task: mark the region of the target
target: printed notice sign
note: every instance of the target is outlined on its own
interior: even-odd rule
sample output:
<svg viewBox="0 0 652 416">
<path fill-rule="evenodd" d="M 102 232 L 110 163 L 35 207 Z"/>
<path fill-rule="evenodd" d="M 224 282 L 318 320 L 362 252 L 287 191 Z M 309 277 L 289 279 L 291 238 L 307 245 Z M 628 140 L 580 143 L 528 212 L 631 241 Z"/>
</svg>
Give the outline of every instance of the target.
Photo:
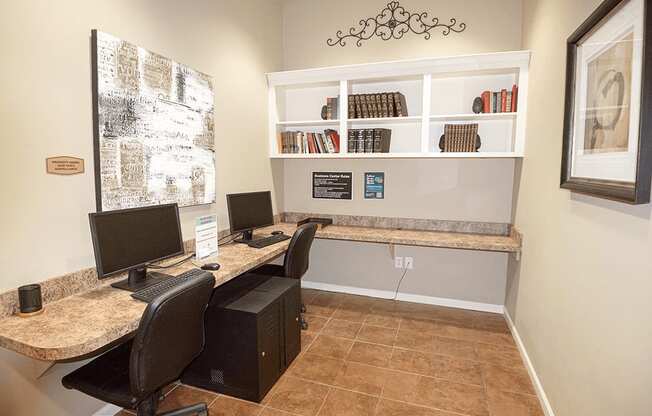
<svg viewBox="0 0 652 416">
<path fill-rule="evenodd" d="M 352 200 L 352 172 L 313 172 L 312 181 L 313 179 L 312 188 L 313 198 L 324 199 L 339 199 Z"/>
<path fill-rule="evenodd" d="M 364 191 L 365 199 L 384 199 L 384 192 L 385 176 L 384 172 L 369 172 L 365 173 L 365 177 L 364 181 L 365 185 Z"/>
<path fill-rule="evenodd" d="M 217 222 L 217 215 L 210 215 L 196 218 L 195 237 L 195 257 L 198 259 L 202 259 L 219 254 L 218 253 Z"/>
<path fill-rule="evenodd" d="M 46 159 L 46 172 L 50 174 L 63 175 L 71 175 L 84 173 L 84 159 L 68 156 L 59 156 L 57 157 L 51 157 Z"/>
</svg>

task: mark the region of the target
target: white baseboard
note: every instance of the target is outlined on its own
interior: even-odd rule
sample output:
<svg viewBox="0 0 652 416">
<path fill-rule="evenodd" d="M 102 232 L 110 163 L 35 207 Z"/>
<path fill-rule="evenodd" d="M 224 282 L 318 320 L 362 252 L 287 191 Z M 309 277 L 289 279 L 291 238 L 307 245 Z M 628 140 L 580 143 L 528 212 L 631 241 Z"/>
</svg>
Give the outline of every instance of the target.
<svg viewBox="0 0 652 416">
<path fill-rule="evenodd" d="M 107 404 L 101 408 L 92 415 L 93 416 L 113 416 L 117 414 L 118 412 L 122 410 L 122 408 L 111 404 Z"/>
<path fill-rule="evenodd" d="M 490 304 L 452 299 L 427 296 L 399 292 L 397 296 L 397 300 L 409 302 L 449 307 L 478 311 L 503 314 L 504 310 L 504 305 Z M 386 299 L 393 299 L 395 295 L 393 291 L 370 289 L 348 286 L 337 285 L 313 281 L 301 280 L 302 287 L 306 288 L 358 295 Z"/>
<path fill-rule="evenodd" d="M 545 416 L 555 416 L 552 408 L 538 376 L 531 361 L 516 327 L 507 309 L 505 307 L 504 315 L 510 330 L 518 348 L 530 377 L 543 410 Z"/>
</svg>

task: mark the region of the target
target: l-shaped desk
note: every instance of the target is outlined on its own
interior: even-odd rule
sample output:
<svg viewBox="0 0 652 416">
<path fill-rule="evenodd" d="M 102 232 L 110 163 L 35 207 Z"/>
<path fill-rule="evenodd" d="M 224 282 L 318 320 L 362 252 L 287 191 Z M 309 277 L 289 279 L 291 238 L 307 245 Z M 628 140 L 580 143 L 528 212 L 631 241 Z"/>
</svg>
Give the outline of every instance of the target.
<svg viewBox="0 0 652 416">
<path fill-rule="evenodd" d="M 146 304 L 132 299 L 129 292 L 111 288 L 108 281 L 103 285 L 88 291 L 72 295 L 46 305 L 42 314 L 26 318 L 11 316 L 0 320 L 0 346 L 32 358 L 49 362 L 62 362 L 75 361 L 94 356 L 129 338 L 137 328 Z M 424 231 L 330 225 L 318 231 L 315 238 L 402 245 L 516 253 L 520 254 L 521 242 L 520 236 L 514 229 L 510 236 L 501 236 Z M 203 261 L 215 261 L 221 264 L 220 270 L 213 272 L 216 278 L 216 285 L 220 285 L 280 256 L 287 250 L 289 240 L 257 250 L 241 244 L 220 245 L 218 257 Z M 257 234 L 268 234 L 273 230 L 281 230 L 291 236 L 297 225 L 282 223 L 259 230 Z M 175 275 L 194 267 L 193 263 L 187 262 L 166 272 Z"/>
</svg>

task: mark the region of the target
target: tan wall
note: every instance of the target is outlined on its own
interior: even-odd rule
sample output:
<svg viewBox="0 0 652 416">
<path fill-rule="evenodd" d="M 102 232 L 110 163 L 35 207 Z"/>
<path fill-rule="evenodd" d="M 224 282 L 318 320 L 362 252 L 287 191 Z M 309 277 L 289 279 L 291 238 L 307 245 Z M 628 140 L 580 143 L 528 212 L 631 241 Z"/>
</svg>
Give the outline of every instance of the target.
<svg viewBox="0 0 652 416">
<path fill-rule="evenodd" d="M 0 214 L 3 238 L 0 242 L 0 259 L 4 269 L 0 290 L 94 265 L 87 214 L 95 210 L 90 77 L 90 30 L 96 28 L 155 51 L 213 76 L 215 83 L 215 113 L 217 168 L 217 205 L 181 209 L 184 238 L 193 237 L 193 221 L 196 216 L 217 212 L 222 226 L 227 224 L 225 192 L 267 189 L 273 188 L 270 161 L 267 156 L 267 104 L 265 71 L 280 70 L 282 53 L 279 2 L 261 0 L 195 1 L 188 3 L 169 1 L 74 1 L 58 2 L 30 0 L 18 2 L 3 2 L 0 8 L 0 43 L 2 47 L 2 64 L 0 68 L 3 158 L 0 169 L 3 180 Z M 70 177 L 45 175 L 45 157 L 62 154 L 83 157 L 86 161 L 86 174 Z"/>
<path fill-rule="evenodd" d="M 443 23 L 454 17 L 467 24 L 467 29 L 460 34 L 452 33 L 446 38 L 433 30 L 431 39 L 426 41 L 420 36 L 409 33 L 400 40 L 385 41 L 375 39 L 364 42 L 363 47 L 356 47 L 354 42 L 348 42 L 345 47 L 327 45 L 327 39 L 334 38 L 338 29 L 346 32 L 364 18 L 375 17 L 389 2 L 382 0 L 333 0 L 329 1 L 309 0 L 284 0 L 284 49 L 286 69 L 301 69 L 305 68 L 437 56 L 449 56 L 521 49 L 521 0 L 409 0 L 399 2 L 407 11 L 413 13 L 428 12 L 428 17 L 438 17 Z"/>
<path fill-rule="evenodd" d="M 215 109 L 218 203 L 210 206 L 182 209 L 183 237 L 191 238 L 195 216 L 217 212 L 222 226 L 227 225 L 224 193 L 273 188 L 272 169 L 267 154 L 267 103 L 265 71 L 280 70 L 282 53 L 280 2 L 265 0 L 195 0 L 191 2 L 142 0 L 50 1 L 26 0 L 0 3 L 0 92 L 2 162 L 0 166 L 2 185 L 0 208 L 0 260 L 3 270 L 0 280 L 1 290 L 94 265 L 87 214 L 95 209 L 91 104 L 90 30 L 96 28 L 125 39 L 212 75 L 215 81 Z M 34 383 L 25 373 L 34 363 L 6 351 L 1 351 L 0 390 L 0 413 L 16 415 L 87 415 L 99 405 L 78 393 L 63 393 L 58 381 L 64 371 L 58 371 Z M 59 177 L 44 174 L 45 158 L 54 155 L 74 155 L 86 159 L 86 174 L 71 177 Z"/>
<path fill-rule="evenodd" d="M 348 160 L 323 161 L 285 160 L 284 165 L 284 204 L 287 211 L 361 215 L 393 216 L 453 220 L 511 222 L 514 164 L 511 160 Z M 285 69 L 295 69 L 422 57 L 456 55 L 521 49 L 521 0 L 463 0 L 454 2 L 417 0 L 400 3 L 410 12 L 428 11 L 431 17 L 449 18 L 455 16 L 469 25 L 465 32 L 444 37 L 434 33 L 430 41 L 409 33 L 403 39 L 390 41 L 372 40 L 357 48 L 351 41 L 346 47 L 329 47 L 325 41 L 339 29 L 346 30 L 364 17 L 374 16 L 388 3 L 383 1 L 349 1 L 285 0 L 284 5 L 284 49 Z M 415 269 L 408 272 L 401 290 L 407 293 L 503 305 L 507 255 L 496 253 L 453 252 L 439 249 L 418 250 L 405 248 L 406 252 L 396 255 L 415 256 Z M 306 279 L 319 282 L 381 290 L 393 290 L 401 274 L 389 260 L 375 264 L 375 255 L 390 259 L 386 249 L 334 242 L 317 245 L 319 250 L 314 250 L 312 268 Z M 311 198 L 311 171 L 330 170 L 354 171 L 354 199 L 350 201 L 315 200 Z M 363 200 L 362 176 L 365 171 L 385 171 L 387 184 L 386 199 L 382 201 Z M 357 272 L 355 264 L 366 265 L 374 264 L 373 278 Z M 470 267 L 456 269 L 447 265 L 464 263 Z M 473 289 L 464 291 L 456 290 L 462 286 Z"/>
<path fill-rule="evenodd" d="M 598 5 L 600 0 L 526 0 L 524 8 L 524 47 L 533 49 L 529 91 L 528 137 L 517 201 L 516 224 L 524 234 L 524 248 L 521 264 L 510 264 L 508 307 L 554 409 L 556 416 L 648 416 L 652 408 L 652 376 L 650 357 L 652 350 L 652 332 L 650 328 L 652 280 L 650 257 L 652 250 L 651 205 L 632 206 L 574 194 L 559 188 L 565 75 L 565 40 Z"/>
</svg>

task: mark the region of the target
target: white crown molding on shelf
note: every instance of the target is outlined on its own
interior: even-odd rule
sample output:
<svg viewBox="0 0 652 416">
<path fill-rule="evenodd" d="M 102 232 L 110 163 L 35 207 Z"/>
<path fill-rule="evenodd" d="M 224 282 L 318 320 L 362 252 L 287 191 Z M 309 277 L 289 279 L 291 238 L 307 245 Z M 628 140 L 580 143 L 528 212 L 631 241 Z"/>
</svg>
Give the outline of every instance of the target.
<svg viewBox="0 0 652 416">
<path fill-rule="evenodd" d="M 516 69 L 528 65 L 530 61 L 530 50 L 441 57 L 423 58 L 417 59 L 337 66 L 267 73 L 268 82 L 270 86 L 290 85 L 304 83 L 338 82 L 343 79 L 351 80 L 403 76 L 420 76 L 426 73 L 436 74 L 443 73 L 466 72 L 471 68 L 475 71 L 491 71 L 497 69 L 503 69 L 512 66 Z"/>
</svg>

